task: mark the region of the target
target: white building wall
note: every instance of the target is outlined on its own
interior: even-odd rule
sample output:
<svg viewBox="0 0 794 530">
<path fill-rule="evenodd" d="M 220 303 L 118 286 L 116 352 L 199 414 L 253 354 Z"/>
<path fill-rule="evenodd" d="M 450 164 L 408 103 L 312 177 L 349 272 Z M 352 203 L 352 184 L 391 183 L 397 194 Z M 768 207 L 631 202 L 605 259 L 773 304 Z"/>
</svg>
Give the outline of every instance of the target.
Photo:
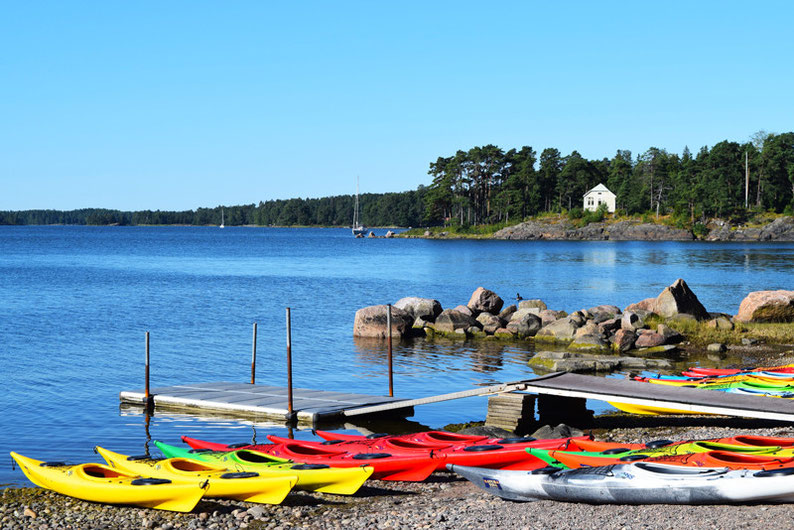
<svg viewBox="0 0 794 530">
<path fill-rule="evenodd" d="M 616 195 L 609 191 L 602 191 L 592 190 L 584 196 L 583 206 L 583 210 L 596 211 L 599 205 L 603 203 L 607 204 L 608 213 L 614 213 L 616 206 Z"/>
</svg>

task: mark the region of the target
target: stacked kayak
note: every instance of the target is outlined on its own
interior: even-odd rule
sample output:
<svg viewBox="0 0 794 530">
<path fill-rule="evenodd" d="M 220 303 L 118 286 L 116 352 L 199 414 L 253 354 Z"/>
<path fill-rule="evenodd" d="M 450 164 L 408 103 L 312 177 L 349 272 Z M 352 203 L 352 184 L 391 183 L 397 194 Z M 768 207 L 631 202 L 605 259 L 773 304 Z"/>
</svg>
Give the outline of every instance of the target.
<svg viewBox="0 0 794 530">
<path fill-rule="evenodd" d="M 794 398 L 794 366 L 788 365 L 784 367 L 759 368 L 741 371 L 736 370 L 703 369 L 705 374 L 695 371 L 701 369 L 691 368 L 680 376 L 635 377 L 635 381 L 671 386 L 691 387 L 706 390 L 711 390 L 755 396 L 787 399 Z M 624 412 L 639 414 L 655 415 L 662 414 L 704 414 L 696 412 L 673 408 L 630 404 L 615 402 L 608 402 L 614 407 Z"/>
<path fill-rule="evenodd" d="M 43 488 L 76 498 L 93 502 L 112 504 L 127 504 L 150 508 L 183 512 L 190 512 L 205 494 L 206 480 L 153 478 L 125 471 L 101 464 L 90 463 L 75 465 L 45 462 L 26 457 L 12 451 L 11 455 L 31 482 Z"/>
<path fill-rule="evenodd" d="M 223 467 L 227 469 L 243 472 L 256 472 L 264 474 L 284 474 L 297 476 L 296 489 L 348 495 L 355 493 L 363 484 L 366 479 L 373 475 L 374 467 L 367 462 L 358 462 L 354 465 L 343 467 L 334 467 L 320 463 L 297 463 L 257 451 L 243 449 L 228 451 L 198 450 L 173 446 L 156 440 L 155 444 L 166 457 L 188 459 Z M 426 475 L 433 473 L 431 468 Z"/>
<path fill-rule="evenodd" d="M 280 504 L 298 481 L 297 473 L 282 473 L 234 472 L 225 467 L 183 458 L 157 459 L 142 457 L 133 457 L 113 452 L 97 446 L 95 449 L 106 461 L 113 468 L 142 476 L 152 476 L 177 481 L 206 481 L 206 489 L 205 496 L 225 498 L 257 503 Z"/>
<path fill-rule="evenodd" d="M 757 446 L 739 445 L 708 441 L 696 441 L 677 443 L 662 447 L 630 450 L 618 448 L 600 452 L 527 449 L 528 452 L 552 466 L 575 468 L 586 466 L 594 467 L 615 464 L 627 463 L 664 457 L 685 455 L 715 451 L 719 451 L 750 455 L 764 455 L 785 458 L 794 456 L 794 448 L 778 446 Z"/>
<path fill-rule="evenodd" d="M 777 503 L 794 501 L 794 468 L 770 471 L 760 470 L 688 467 L 648 462 L 631 463 L 572 469 L 544 468 L 531 471 L 497 470 L 451 465 L 447 467 L 487 492 L 505 499 L 520 501 L 550 500 L 602 504 L 693 504 L 697 505 L 770 502 Z"/>
<path fill-rule="evenodd" d="M 385 480 L 422 481 L 434 471 L 443 469 L 448 463 L 506 469 L 530 469 L 542 467 L 543 463 L 525 451 L 527 447 L 556 448 L 565 448 L 587 437 L 538 440 L 521 438 L 513 439 L 500 439 L 501 443 L 480 443 L 493 440 L 486 439 L 477 442 L 444 444 L 433 442 L 429 444 L 398 438 L 385 437 L 372 439 L 336 440 L 321 442 L 294 440 L 270 436 L 272 443 L 252 445 L 230 445 L 205 441 L 182 436 L 182 440 L 197 451 L 218 452 L 240 450 L 313 463 L 323 463 L 334 466 L 347 467 L 361 465 L 363 461 L 374 468 L 373 477 Z M 158 446 L 166 455 L 172 450 Z"/>
</svg>

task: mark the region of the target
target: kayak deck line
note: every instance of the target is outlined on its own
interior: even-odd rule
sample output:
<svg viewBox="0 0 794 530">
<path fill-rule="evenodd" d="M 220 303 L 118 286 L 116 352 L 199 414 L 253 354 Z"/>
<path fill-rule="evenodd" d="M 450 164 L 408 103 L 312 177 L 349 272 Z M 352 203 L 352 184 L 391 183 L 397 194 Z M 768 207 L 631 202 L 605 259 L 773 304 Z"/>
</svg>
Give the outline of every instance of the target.
<svg viewBox="0 0 794 530">
<path fill-rule="evenodd" d="M 411 399 L 297 388 L 293 389 L 295 418 L 299 422 L 317 423 L 323 421 L 377 413 L 394 412 L 407 416 L 412 414 L 414 406 L 462 398 L 514 392 L 521 392 L 580 400 L 589 399 L 635 405 L 675 409 L 699 413 L 794 422 L 794 399 L 765 399 L 759 396 L 735 394 L 684 387 L 651 384 L 625 379 L 608 378 L 563 372 L 557 372 L 531 379 L 473 388 L 457 392 Z M 291 421 L 288 410 L 287 387 L 229 382 L 211 382 L 155 388 L 151 390 L 155 408 L 197 412 L 203 411 L 240 414 L 253 417 Z M 119 396 L 122 403 L 145 405 L 145 394 L 143 390 L 121 392 Z"/>
</svg>

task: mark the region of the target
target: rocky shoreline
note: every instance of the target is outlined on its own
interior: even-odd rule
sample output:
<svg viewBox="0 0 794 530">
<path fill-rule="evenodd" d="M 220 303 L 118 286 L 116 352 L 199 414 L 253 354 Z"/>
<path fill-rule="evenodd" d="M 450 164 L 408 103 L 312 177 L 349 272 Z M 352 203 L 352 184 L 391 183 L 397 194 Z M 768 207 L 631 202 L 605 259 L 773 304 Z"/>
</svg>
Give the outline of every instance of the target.
<svg viewBox="0 0 794 530">
<path fill-rule="evenodd" d="M 736 345 L 753 346 L 760 342 L 744 327 L 751 324 L 778 323 L 791 327 L 794 320 L 794 291 L 758 291 L 750 293 L 741 301 L 736 315 L 708 312 L 682 278 L 678 279 L 655 297 L 645 298 L 622 309 L 613 305 L 605 304 L 568 313 L 550 309 L 541 299 L 525 300 L 506 306 L 504 300 L 493 291 L 480 287 L 475 290 L 466 304 L 444 309 L 437 299 L 406 296 L 390 306 L 382 305 L 364 307 L 356 311 L 353 328 L 354 337 L 381 340 L 389 335 L 388 314 L 391 319 L 391 335 L 396 338 L 420 336 L 450 338 L 458 340 L 485 340 L 532 341 L 537 352 L 529 363 L 537 371 L 607 371 L 617 369 L 670 369 L 670 363 L 665 360 L 690 345 L 686 334 L 707 332 L 703 337 L 733 340 Z M 719 359 L 728 348 L 722 341 L 703 344 L 709 353 Z M 781 337 L 791 339 L 794 329 L 788 329 Z"/>
<path fill-rule="evenodd" d="M 690 229 L 684 229 L 657 223 L 645 222 L 636 219 L 613 222 L 595 222 L 580 227 L 566 218 L 546 218 L 527 221 L 498 230 L 490 237 L 494 239 L 517 240 L 613 241 L 692 241 L 697 239 L 708 241 L 736 241 L 749 242 L 794 241 L 794 216 L 784 216 L 756 226 L 736 224 L 720 219 L 714 219 L 707 222 L 697 234 Z M 451 235 L 447 232 L 434 233 L 428 230 L 421 236 L 427 238 L 468 237 L 460 234 Z M 483 238 L 479 235 L 471 237 Z"/>
<path fill-rule="evenodd" d="M 133 528 L 166 530 L 179 529 L 212 530 L 313 528 L 326 529 L 358 529 L 373 528 L 396 529 L 431 528 L 440 529 L 481 528 L 507 529 L 524 528 L 586 528 L 611 529 L 688 527 L 696 524 L 716 528 L 731 528 L 776 526 L 791 520 L 791 508 L 787 505 L 717 506 L 708 507 L 668 505 L 597 505 L 560 503 L 549 501 L 518 503 L 503 501 L 487 494 L 452 473 L 438 473 L 425 483 L 370 481 L 354 496 L 301 492 L 291 493 L 282 505 L 274 506 L 210 499 L 202 501 L 192 512 L 186 514 L 88 503 L 36 488 L 8 488 L 0 496 L 0 526 L 5 529 L 129 529 Z M 792 427 L 760 422 L 711 417 L 672 417 L 636 420 L 616 415 L 596 418 L 596 438 L 613 441 L 636 442 L 662 438 L 677 440 L 712 438 L 735 435 L 741 433 L 771 436 L 794 436 Z M 709 516 L 704 519 L 704 508 Z"/>
</svg>

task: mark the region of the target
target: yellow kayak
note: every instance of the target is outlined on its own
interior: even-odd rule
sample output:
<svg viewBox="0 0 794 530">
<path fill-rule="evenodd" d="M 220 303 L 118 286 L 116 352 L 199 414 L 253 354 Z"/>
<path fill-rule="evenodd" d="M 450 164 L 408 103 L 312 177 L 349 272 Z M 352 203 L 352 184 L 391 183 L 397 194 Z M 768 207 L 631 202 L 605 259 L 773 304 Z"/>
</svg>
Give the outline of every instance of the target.
<svg viewBox="0 0 794 530">
<path fill-rule="evenodd" d="M 641 405 L 613 402 L 607 402 L 612 406 L 624 412 L 636 414 L 647 415 L 710 415 L 709 413 L 699 412 L 669 408 L 651 406 L 649 405 Z"/>
<path fill-rule="evenodd" d="M 298 475 L 298 481 L 294 489 L 345 495 L 353 495 L 373 473 L 373 466 L 361 466 L 344 468 L 332 467 L 322 464 L 302 464 L 250 450 L 241 450 L 228 452 L 198 451 L 194 452 L 188 448 L 176 447 L 155 440 L 155 444 L 167 457 L 178 457 L 198 460 L 202 462 L 224 467 L 229 470 L 245 472 L 257 472 L 264 476 Z"/>
<path fill-rule="evenodd" d="M 171 511 L 190 512 L 201 499 L 205 492 L 202 480 L 178 481 L 156 478 L 145 478 L 136 473 L 131 473 L 100 464 L 91 463 L 75 465 L 68 465 L 60 463 L 48 463 L 23 456 L 11 451 L 12 456 L 27 477 L 36 485 L 65 495 L 88 501 L 111 504 L 126 504 Z"/>
<path fill-rule="evenodd" d="M 205 496 L 228 498 L 255 503 L 280 504 L 298 481 L 297 474 L 271 475 L 261 475 L 257 472 L 230 472 L 226 467 L 185 458 L 156 459 L 132 457 L 111 451 L 98 446 L 94 448 L 111 467 L 138 475 L 170 479 L 178 481 L 193 480 L 208 481 Z"/>
</svg>

